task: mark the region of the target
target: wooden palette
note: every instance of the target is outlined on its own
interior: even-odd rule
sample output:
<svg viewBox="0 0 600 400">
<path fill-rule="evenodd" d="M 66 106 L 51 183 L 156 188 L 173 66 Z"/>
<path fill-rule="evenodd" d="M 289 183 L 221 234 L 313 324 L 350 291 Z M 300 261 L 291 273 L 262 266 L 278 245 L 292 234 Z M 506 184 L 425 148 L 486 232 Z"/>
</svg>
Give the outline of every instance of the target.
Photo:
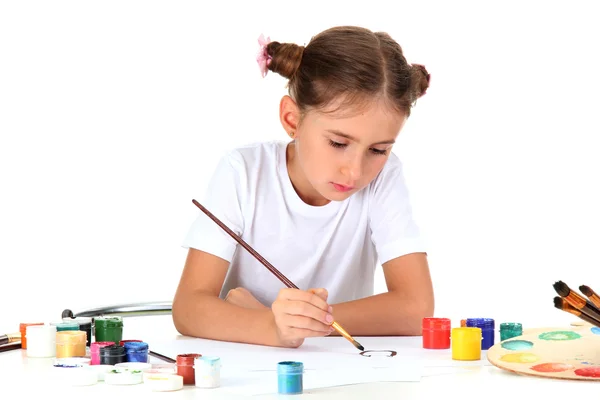
<svg viewBox="0 0 600 400">
<path fill-rule="evenodd" d="M 487 357 L 490 363 L 499 368 L 519 374 L 558 379 L 583 380 L 600 380 L 600 328 L 587 325 L 574 327 L 540 329 L 497 343 L 487 351 Z"/>
</svg>

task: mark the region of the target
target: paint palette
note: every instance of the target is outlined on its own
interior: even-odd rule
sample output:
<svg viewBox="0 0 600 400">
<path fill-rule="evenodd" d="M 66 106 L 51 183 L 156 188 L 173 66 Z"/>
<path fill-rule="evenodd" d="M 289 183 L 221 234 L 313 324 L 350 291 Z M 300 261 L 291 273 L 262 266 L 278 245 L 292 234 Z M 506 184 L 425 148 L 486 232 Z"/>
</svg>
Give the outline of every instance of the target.
<svg viewBox="0 0 600 400">
<path fill-rule="evenodd" d="M 559 379 L 584 380 L 600 380 L 600 328 L 588 325 L 577 327 L 571 327 L 563 329 L 538 330 L 497 343 L 487 351 L 487 358 L 492 365 L 505 370 L 520 374 Z"/>
</svg>

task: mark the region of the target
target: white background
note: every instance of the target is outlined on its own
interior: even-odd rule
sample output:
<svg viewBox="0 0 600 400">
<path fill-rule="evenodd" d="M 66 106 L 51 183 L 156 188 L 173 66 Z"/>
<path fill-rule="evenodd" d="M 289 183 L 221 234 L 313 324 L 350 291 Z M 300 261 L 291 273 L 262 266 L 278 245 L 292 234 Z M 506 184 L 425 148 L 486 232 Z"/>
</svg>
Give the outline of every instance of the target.
<svg viewBox="0 0 600 400">
<path fill-rule="evenodd" d="M 426 65 L 432 76 L 431 89 L 416 107 L 394 150 L 404 161 L 415 213 L 430 244 L 429 257 L 436 295 L 436 316 L 451 317 L 456 327 L 460 318 L 481 316 L 523 322 L 525 326 L 569 324 L 574 318 L 553 308 L 553 281 L 563 280 L 573 288 L 585 283 L 600 291 L 600 223 L 598 97 L 600 91 L 598 45 L 600 34 L 593 2 L 486 2 L 366 1 L 361 3 L 324 1 L 276 2 L 122 1 L 3 1 L 0 5 L 0 333 L 18 330 L 19 322 L 58 320 L 65 307 L 78 311 L 93 307 L 133 302 L 172 300 L 187 252 L 179 244 L 199 211 L 190 201 L 200 197 L 220 155 L 229 148 L 250 142 L 286 138 L 278 120 L 278 103 L 285 90 L 285 79 L 272 73 L 262 80 L 255 59 L 260 33 L 282 42 L 307 43 L 313 35 L 334 25 L 353 24 L 388 32 L 402 45 L 409 61 Z M 379 270 L 375 291 L 386 290 Z"/>
</svg>

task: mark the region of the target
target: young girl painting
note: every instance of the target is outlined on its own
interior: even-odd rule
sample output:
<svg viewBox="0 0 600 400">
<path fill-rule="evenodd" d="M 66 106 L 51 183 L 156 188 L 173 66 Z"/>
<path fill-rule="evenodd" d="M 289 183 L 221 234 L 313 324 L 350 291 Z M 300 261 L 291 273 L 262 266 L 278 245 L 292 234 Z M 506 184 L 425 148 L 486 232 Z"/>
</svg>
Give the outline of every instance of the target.
<svg viewBox="0 0 600 400">
<path fill-rule="evenodd" d="M 417 99 L 423 95 L 429 86 L 429 75 L 424 66 L 408 63 L 399 44 L 387 34 L 358 27 L 344 26 L 328 29 L 313 37 L 306 46 L 262 40 L 258 60 L 264 77 L 271 71 L 288 79 L 289 93 L 281 99 L 279 110 L 281 126 L 290 139 L 241 146 L 228 152 L 218 164 L 201 203 L 301 289 L 287 289 L 273 274 L 203 213 L 194 221 L 184 241 L 188 254 L 173 302 L 173 319 L 176 329 L 183 335 L 220 340 L 285 347 L 299 347 L 306 338 L 336 334 L 330 324 L 335 320 L 353 336 L 419 335 L 422 318 L 433 315 L 434 297 L 425 248 L 412 214 L 401 162 L 392 149 Z M 374 275 L 378 262 L 383 269 L 387 292 L 374 295 Z"/>
</svg>

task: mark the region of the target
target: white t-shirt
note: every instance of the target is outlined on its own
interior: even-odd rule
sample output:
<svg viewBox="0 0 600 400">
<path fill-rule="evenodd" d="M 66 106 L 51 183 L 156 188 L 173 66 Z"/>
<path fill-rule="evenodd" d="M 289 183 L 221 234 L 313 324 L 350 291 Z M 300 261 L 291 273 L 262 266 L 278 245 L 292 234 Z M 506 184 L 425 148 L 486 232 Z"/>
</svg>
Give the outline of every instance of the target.
<svg viewBox="0 0 600 400">
<path fill-rule="evenodd" d="M 374 290 L 374 275 L 377 262 L 381 263 L 406 254 L 426 251 L 413 218 L 400 160 L 392 152 L 379 175 L 366 187 L 340 202 L 333 201 L 324 206 L 312 206 L 303 202 L 294 190 L 287 171 L 285 142 L 266 142 L 240 147 L 229 152 L 219 163 L 203 198 L 199 202 L 237 234 L 300 289 L 323 288 L 328 290 L 330 304 L 358 299 L 372 295 Z M 220 295 L 223 299 L 231 288 L 245 287 L 264 305 L 270 306 L 285 285 L 204 213 L 199 209 L 200 216 L 193 222 L 182 247 L 198 249 L 227 260 L 230 264 Z"/>
</svg>

